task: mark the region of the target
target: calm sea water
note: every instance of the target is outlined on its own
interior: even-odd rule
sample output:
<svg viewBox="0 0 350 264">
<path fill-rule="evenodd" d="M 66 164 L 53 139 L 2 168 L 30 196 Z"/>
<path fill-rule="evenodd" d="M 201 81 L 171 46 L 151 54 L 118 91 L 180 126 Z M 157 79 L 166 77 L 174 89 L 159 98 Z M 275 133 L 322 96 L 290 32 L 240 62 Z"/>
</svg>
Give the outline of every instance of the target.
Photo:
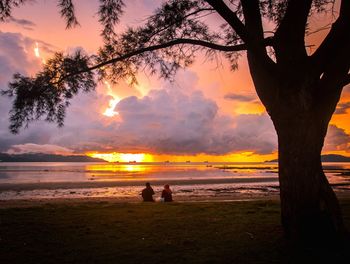
<svg viewBox="0 0 350 264">
<path fill-rule="evenodd" d="M 160 192 L 164 183 L 169 183 L 172 187 L 175 197 L 182 199 L 193 199 L 203 197 L 231 197 L 232 195 L 245 197 L 249 196 L 278 194 L 278 163 L 145 163 L 141 164 L 95 163 L 29 162 L 8 163 L 1 162 L 0 167 L 0 200 L 19 199 L 64 198 L 107 197 L 128 198 L 137 197 L 145 182 L 151 182 L 156 192 Z M 325 163 L 324 168 L 327 176 L 334 189 L 339 192 L 350 192 L 350 163 Z"/>
</svg>

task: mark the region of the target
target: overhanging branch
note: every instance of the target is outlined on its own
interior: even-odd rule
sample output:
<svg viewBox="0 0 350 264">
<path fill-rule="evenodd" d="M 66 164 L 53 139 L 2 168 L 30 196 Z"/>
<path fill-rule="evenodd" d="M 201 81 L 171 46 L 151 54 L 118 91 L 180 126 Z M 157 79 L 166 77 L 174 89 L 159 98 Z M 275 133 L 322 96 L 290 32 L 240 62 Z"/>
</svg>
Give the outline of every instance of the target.
<svg viewBox="0 0 350 264">
<path fill-rule="evenodd" d="M 105 61 L 101 63 L 88 68 L 82 71 L 75 72 L 70 75 L 64 77 L 62 80 L 66 78 L 86 72 L 94 70 L 105 66 L 111 64 L 125 60 L 143 53 L 162 49 L 171 47 L 176 45 L 187 44 L 197 46 L 202 46 L 202 47 L 224 52 L 230 52 L 246 50 L 247 48 L 247 44 L 242 44 L 227 46 L 222 45 L 201 40 L 191 39 L 174 39 L 174 40 L 164 43 L 147 47 L 141 48 L 112 59 Z M 272 37 L 264 39 L 264 46 L 272 46 L 273 39 Z"/>
</svg>

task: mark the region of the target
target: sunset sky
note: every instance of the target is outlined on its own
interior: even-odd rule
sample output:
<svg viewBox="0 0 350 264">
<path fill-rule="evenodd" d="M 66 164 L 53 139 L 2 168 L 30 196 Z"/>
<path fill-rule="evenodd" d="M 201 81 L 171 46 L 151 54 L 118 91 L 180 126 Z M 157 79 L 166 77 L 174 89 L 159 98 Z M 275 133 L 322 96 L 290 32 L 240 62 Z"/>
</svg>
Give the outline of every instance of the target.
<svg viewBox="0 0 350 264">
<path fill-rule="evenodd" d="M 256 95 L 248 70 L 245 54 L 241 57 L 238 70 L 232 73 L 225 59 L 219 57 L 217 62 L 206 61 L 203 55 L 199 54 L 197 62 L 188 69 L 179 71 L 175 82 L 171 83 L 143 73 L 139 74 L 139 84 L 134 87 L 122 82 L 114 86 L 105 81 L 99 84 L 96 91 L 88 94 L 81 94 L 72 100 L 63 128 L 40 121 L 33 123 L 17 135 L 12 135 L 8 129 L 8 114 L 11 104 L 9 98 L 0 97 L 0 152 L 15 153 L 37 152 L 63 154 L 99 154 L 103 159 L 127 161 L 187 161 L 262 161 L 277 158 L 277 137 L 271 121 Z M 102 42 L 99 34 L 101 29 L 96 12 L 98 8 L 98 1 L 76 1 L 76 12 L 80 26 L 66 31 L 64 20 L 60 17 L 55 1 L 36 0 L 14 10 L 12 19 L 0 24 L 0 88 L 5 89 L 13 73 L 20 72 L 30 75 L 35 73 L 55 51 L 71 52 L 81 47 L 90 54 L 94 54 Z M 350 126 L 348 109 L 350 105 L 350 86 L 344 89 L 343 95 L 330 125 L 323 153 L 333 153 L 350 155 Z M 120 32 L 128 26 L 136 26 L 143 22 L 161 2 L 152 0 L 127 0 L 128 5 L 121 24 L 116 28 Z M 327 31 L 322 31 L 307 38 L 307 44 L 311 45 L 310 52 L 317 47 Z M 309 21 L 313 30 L 330 23 L 328 16 L 320 15 Z M 220 23 L 219 18 L 215 16 L 209 16 L 208 23 Z M 267 29 L 272 25 L 264 24 Z"/>
</svg>

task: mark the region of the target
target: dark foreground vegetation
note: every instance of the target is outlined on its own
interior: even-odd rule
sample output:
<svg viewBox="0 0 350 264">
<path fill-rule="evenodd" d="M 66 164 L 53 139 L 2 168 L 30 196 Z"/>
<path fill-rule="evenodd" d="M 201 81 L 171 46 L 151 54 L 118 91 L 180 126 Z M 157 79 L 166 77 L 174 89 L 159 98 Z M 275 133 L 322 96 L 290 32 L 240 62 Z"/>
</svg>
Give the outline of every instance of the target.
<svg viewBox="0 0 350 264">
<path fill-rule="evenodd" d="M 284 239 L 280 222 L 280 207 L 278 201 L 255 201 L 249 202 L 174 203 L 170 204 L 119 203 L 97 202 L 58 203 L 22 208 L 0 208 L 0 263 L 304 263 L 347 263 L 348 257 L 346 252 L 327 246 L 320 251 L 306 245 L 301 249 L 294 248 Z M 346 225 L 350 227 L 350 199 L 341 200 Z"/>
</svg>

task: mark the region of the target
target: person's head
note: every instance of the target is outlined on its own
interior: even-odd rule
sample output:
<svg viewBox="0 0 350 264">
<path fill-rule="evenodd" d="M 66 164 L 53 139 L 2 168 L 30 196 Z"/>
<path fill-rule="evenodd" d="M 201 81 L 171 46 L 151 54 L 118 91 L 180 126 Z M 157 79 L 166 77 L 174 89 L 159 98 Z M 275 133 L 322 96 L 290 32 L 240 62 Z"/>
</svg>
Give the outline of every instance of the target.
<svg viewBox="0 0 350 264">
<path fill-rule="evenodd" d="M 151 186 L 149 182 L 146 182 L 145 186 L 146 184 L 146 187 L 150 188 L 149 187 Z"/>
<path fill-rule="evenodd" d="M 169 184 L 167 184 L 164 186 L 164 190 L 165 189 L 169 190 L 170 188 Z"/>
</svg>

